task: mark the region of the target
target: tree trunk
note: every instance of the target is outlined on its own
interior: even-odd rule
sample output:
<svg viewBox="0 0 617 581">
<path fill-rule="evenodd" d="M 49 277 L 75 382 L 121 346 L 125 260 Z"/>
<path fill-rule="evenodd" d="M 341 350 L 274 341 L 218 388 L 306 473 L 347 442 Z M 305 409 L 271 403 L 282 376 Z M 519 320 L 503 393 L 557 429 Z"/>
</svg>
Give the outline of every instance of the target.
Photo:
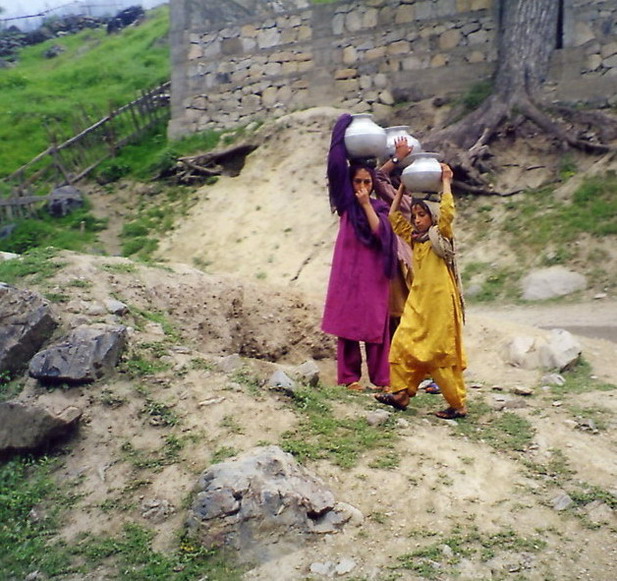
<svg viewBox="0 0 617 581">
<path fill-rule="evenodd" d="M 498 52 L 498 63 L 493 85 L 493 93 L 476 109 L 452 125 L 429 135 L 424 144 L 431 150 L 442 150 L 450 164 L 459 169 L 458 173 L 464 180 L 458 184 L 470 192 L 491 193 L 481 174 L 490 169 L 487 161 L 490 157 L 490 143 L 505 125 L 521 125 L 514 122 L 522 116 L 556 139 L 561 147 L 572 147 L 599 153 L 609 151 L 608 145 L 578 138 L 559 122 L 567 116 L 571 124 L 575 116 L 561 112 L 555 120 L 547 113 L 548 107 L 542 103 L 541 90 L 548 74 L 551 55 L 560 43 L 559 32 L 564 0 L 501 0 L 499 9 Z M 601 114 L 601 123 L 617 128 L 617 120 Z M 588 125 L 591 117 L 587 115 L 585 121 L 579 120 Z M 609 129 L 608 134 L 615 132 Z"/>
</svg>

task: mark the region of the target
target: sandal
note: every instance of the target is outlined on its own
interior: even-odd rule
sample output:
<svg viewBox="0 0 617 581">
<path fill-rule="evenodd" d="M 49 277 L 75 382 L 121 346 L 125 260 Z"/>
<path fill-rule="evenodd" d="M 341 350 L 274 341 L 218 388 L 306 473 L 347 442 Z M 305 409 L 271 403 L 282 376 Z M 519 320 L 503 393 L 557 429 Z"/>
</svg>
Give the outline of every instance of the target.
<svg viewBox="0 0 617 581">
<path fill-rule="evenodd" d="M 440 418 L 449 420 L 458 418 L 462 418 L 466 417 L 467 413 L 466 408 L 457 409 L 450 407 L 446 409 L 436 412 L 435 411 L 435 416 Z"/>
<path fill-rule="evenodd" d="M 425 392 L 431 394 L 440 394 L 441 392 L 440 387 L 434 382 L 430 382 L 424 389 Z"/>
<path fill-rule="evenodd" d="M 370 386 L 367 388 L 371 391 L 376 392 L 388 392 L 389 388 L 388 386 Z"/>
<path fill-rule="evenodd" d="M 404 411 L 408 408 L 408 404 L 402 404 L 394 394 L 388 393 L 383 394 L 375 394 L 374 396 L 377 401 L 383 404 L 391 406 L 398 410 Z"/>
<path fill-rule="evenodd" d="M 347 389 L 354 391 L 364 391 L 364 388 L 359 382 L 355 381 L 354 382 L 347 384 L 346 385 Z"/>
</svg>

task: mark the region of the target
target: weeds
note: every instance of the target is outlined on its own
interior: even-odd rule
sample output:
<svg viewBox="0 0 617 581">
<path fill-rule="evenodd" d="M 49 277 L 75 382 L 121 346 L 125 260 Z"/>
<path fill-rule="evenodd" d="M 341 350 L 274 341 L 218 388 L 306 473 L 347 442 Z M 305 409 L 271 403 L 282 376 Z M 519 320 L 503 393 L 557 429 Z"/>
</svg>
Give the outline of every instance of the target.
<svg viewBox="0 0 617 581">
<path fill-rule="evenodd" d="M 427 579 L 442 579 L 445 575 L 455 574 L 453 567 L 463 559 L 469 559 L 476 557 L 485 562 L 500 554 L 537 553 L 546 546 L 546 542 L 538 535 L 533 538 L 522 537 L 511 529 L 504 529 L 495 533 L 482 532 L 475 526 L 462 528 L 457 526 L 451 532 L 444 534 L 433 531 L 417 531 L 413 533 L 416 540 L 424 537 L 431 539 L 437 539 L 409 553 L 401 555 L 397 559 L 400 564 L 397 568 L 411 570 L 420 576 Z"/>
<path fill-rule="evenodd" d="M 154 532 L 136 524 L 126 524 L 120 536 L 104 536 L 84 535 L 72 550 L 74 555 L 86 561 L 88 570 L 93 570 L 100 566 L 111 567 L 115 570 L 114 579 L 128 581 L 165 581 L 170 580 L 187 581 L 195 579 L 224 579 L 228 581 L 239 581 L 241 577 L 241 568 L 234 566 L 228 557 L 214 551 L 209 551 L 187 538 L 181 538 L 175 551 L 168 554 L 156 551 L 152 548 Z"/>
<path fill-rule="evenodd" d="M 294 394 L 294 406 L 301 414 L 300 422 L 296 429 L 285 432 L 281 437 L 281 447 L 294 455 L 301 461 L 327 458 L 335 464 L 347 468 L 354 466 L 365 451 L 376 449 L 384 449 L 391 454 L 383 467 L 391 467 L 399 461 L 394 452 L 390 452 L 396 441 L 396 433 L 393 420 L 379 427 L 371 426 L 363 417 L 339 418 L 333 414 L 329 400 L 340 397 L 338 390 L 322 387 L 298 389 Z"/>
<path fill-rule="evenodd" d="M 473 401 L 468 404 L 470 416 L 477 419 L 473 422 L 469 420 L 457 422 L 456 429 L 458 433 L 467 437 L 472 440 L 483 442 L 498 450 L 515 451 L 525 451 L 532 442 L 535 432 L 530 422 L 519 415 L 511 412 L 494 412 L 486 403 Z"/>
<path fill-rule="evenodd" d="M 57 249 L 48 247 L 29 250 L 18 258 L 0 261 L 0 280 L 8 284 L 13 284 L 28 277 L 28 282 L 35 284 L 39 284 L 49 279 L 54 276 L 56 272 L 64 266 L 61 262 L 53 260 L 58 253 Z"/>
<path fill-rule="evenodd" d="M 51 474 L 57 462 L 47 456 L 36 459 L 14 459 L 0 465 L 0 546 L 5 548 L 0 554 L 0 570 L 6 579 L 23 579 L 34 570 L 38 570 L 50 577 L 69 571 L 69 558 L 63 547 L 52 540 L 58 528 L 58 517 L 62 507 L 63 494 L 54 484 Z M 53 494 L 54 502 L 46 502 Z"/>
<path fill-rule="evenodd" d="M 593 377 L 593 372 L 589 363 L 583 357 L 579 357 L 577 361 L 568 369 L 562 372 L 562 376 L 565 381 L 563 385 L 551 385 L 549 397 L 562 396 L 569 393 L 572 394 L 582 393 L 590 391 L 609 391 L 617 389 L 616 385 L 600 381 Z"/>
</svg>

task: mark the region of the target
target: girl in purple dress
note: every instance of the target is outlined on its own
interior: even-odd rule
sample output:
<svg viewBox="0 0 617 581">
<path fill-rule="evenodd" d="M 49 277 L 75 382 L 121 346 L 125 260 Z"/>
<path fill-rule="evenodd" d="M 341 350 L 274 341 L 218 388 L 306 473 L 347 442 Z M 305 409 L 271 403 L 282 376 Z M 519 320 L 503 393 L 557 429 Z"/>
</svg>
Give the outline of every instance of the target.
<svg viewBox="0 0 617 581">
<path fill-rule="evenodd" d="M 389 206 L 385 202 L 370 197 L 375 181 L 374 170 L 368 165 L 354 162 L 349 166 L 344 141 L 345 131 L 352 119 L 351 115 L 343 114 L 333 128 L 328 161 L 328 184 L 331 204 L 340 217 L 339 231 L 335 245 L 322 323 L 322 331 L 337 336 L 337 382 L 355 390 L 364 390 L 360 383 L 362 362 L 360 342 L 365 342 L 366 360 L 370 380 L 377 390 L 389 387 L 389 311 L 389 284 L 396 271 L 397 260 L 396 240 L 388 219 Z"/>
</svg>

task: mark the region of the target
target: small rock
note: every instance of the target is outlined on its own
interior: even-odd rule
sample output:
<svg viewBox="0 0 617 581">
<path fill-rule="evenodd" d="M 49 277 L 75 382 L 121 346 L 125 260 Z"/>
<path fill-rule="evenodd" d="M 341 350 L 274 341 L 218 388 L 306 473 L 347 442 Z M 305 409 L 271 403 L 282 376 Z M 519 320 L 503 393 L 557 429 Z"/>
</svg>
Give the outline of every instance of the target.
<svg viewBox="0 0 617 581">
<path fill-rule="evenodd" d="M 551 385 L 562 386 L 565 384 L 565 380 L 563 376 L 559 374 L 555 373 L 551 373 L 549 374 L 545 374 L 541 379 L 541 383 Z"/>
<path fill-rule="evenodd" d="M 344 575 L 350 573 L 356 566 L 356 562 L 352 559 L 348 558 L 344 558 L 336 565 L 335 570 L 336 575 Z"/>
<path fill-rule="evenodd" d="M 278 389 L 293 389 L 295 385 L 294 381 L 282 370 L 278 369 L 272 374 L 267 383 L 268 387 Z"/>
<path fill-rule="evenodd" d="M 315 562 L 310 565 L 309 569 L 311 573 L 326 576 L 331 576 L 334 572 L 334 567 L 333 563 L 329 562 L 323 563 L 319 562 Z"/>
<path fill-rule="evenodd" d="M 104 305 L 107 311 L 108 312 L 115 315 L 122 316 L 129 312 L 128 306 L 122 302 L 114 299 L 108 299 L 104 301 Z"/>
<path fill-rule="evenodd" d="M 374 426 L 382 425 L 387 422 L 387 421 L 391 415 L 387 410 L 378 409 L 370 412 L 366 415 L 366 420 L 369 425 Z"/>
<path fill-rule="evenodd" d="M 573 501 L 571 497 L 565 493 L 563 493 L 558 495 L 551 500 L 551 503 L 555 511 L 559 511 L 564 510 L 572 505 Z"/>
<path fill-rule="evenodd" d="M 517 386 L 513 388 L 512 392 L 517 395 L 525 396 L 529 396 L 533 395 L 533 389 L 529 387 L 521 386 Z"/>
<path fill-rule="evenodd" d="M 228 356 L 221 358 L 217 365 L 220 371 L 227 373 L 231 373 L 237 370 L 242 366 L 242 362 L 241 358 L 239 354 L 233 354 Z"/>
<path fill-rule="evenodd" d="M 577 420 L 577 427 L 580 429 L 595 433 L 599 432 L 593 419 L 587 418 L 581 418 Z"/>
</svg>

